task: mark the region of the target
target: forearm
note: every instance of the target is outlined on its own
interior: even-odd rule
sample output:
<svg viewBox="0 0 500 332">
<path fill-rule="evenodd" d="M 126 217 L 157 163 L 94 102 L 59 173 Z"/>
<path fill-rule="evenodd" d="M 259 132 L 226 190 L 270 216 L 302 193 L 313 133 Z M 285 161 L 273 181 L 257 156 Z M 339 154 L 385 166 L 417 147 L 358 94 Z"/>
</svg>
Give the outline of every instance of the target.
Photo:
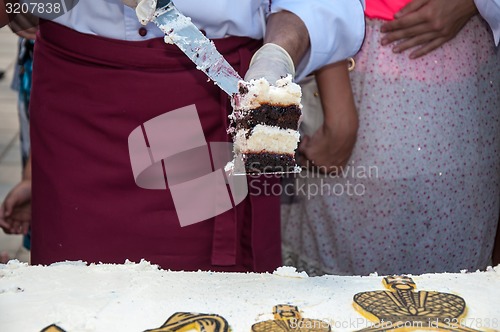
<svg viewBox="0 0 500 332">
<path fill-rule="evenodd" d="M 303 21 L 296 15 L 288 11 L 280 11 L 269 16 L 267 24 L 266 35 L 264 41 L 266 43 L 274 43 L 284 48 L 288 52 L 294 63 L 297 67 L 309 47 L 310 43 L 308 31 Z"/>
<path fill-rule="evenodd" d="M 347 121 L 350 125 L 351 130 L 357 129 L 358 125 L 357 118 L 357 113 L 352 92 L 349 75 L 347 61 L 341 61 L 322 68 L 315 73 L 318 89 L 321 96 L 322 105 L 324 113 L 325 124 L 332 125 L 341 121 Z"/>
<path fill-rule="evenodd" d="M 337 172 L 339 167 L 346 165 L 352 153 L 357 138 L 358 122 L 358 117 L 351 88 L 346 60 L 336 63 L 323 67 L 315 73 L 319 92 L 320 94 L 324 117 L 324 122 L 312 136 L 306 136 L 302 139 L 300 150 L 308 160 L 312 161 L 315 165 L 320 167 L 318 171 L 331 172 Z"/>
<path fill-rule="evenodd" d="M 29 156 L 29 157 L 26 163 L 25 167 L 23 171 L 23 177 L 22 175 L 23 180 L 27 180 L 31 181 L 32 174 L 31 167 L 31 150 Z"/>
</svg>

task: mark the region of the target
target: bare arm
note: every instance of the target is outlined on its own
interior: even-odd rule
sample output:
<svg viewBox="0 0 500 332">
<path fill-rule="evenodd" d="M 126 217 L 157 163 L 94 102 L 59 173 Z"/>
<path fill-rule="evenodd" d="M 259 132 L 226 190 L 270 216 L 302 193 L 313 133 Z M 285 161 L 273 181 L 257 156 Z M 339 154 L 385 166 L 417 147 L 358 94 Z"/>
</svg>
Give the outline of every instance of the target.
<svg viewBox="0 0 500 332">
<path fill-rule="evenodd" d="M 310 44 L 308 31 L 303 21 L 296 15 L 288 11 L 280 11 L 269 16 L 266 27 L 266 34 L 264 38 L 264 44 L 254 55 L 251 61 L 249 69 L 245 75 L 245 80 L 265 78 L 272 84 L 281 78 L 291 74 L 293 78 L 295 74 L 295 69 L 306 53 Z"/>
<path fill-rule="evenodd" d="M 308 49 L 310 44 L 309 35 L 308 31 L 303 21 L 296 15 L 288 11 L 281 11 L 271 15 L 268 19 L 266 35 L 263 43 L 274 43 L 284 48 L 288 52 L 296 66 L 298 65 Z"/>
<path fill-rule="evenodd" d="M 336 124 L 339 119 L 345 116 L 351 118 L 353 114 L 357 120 L 357 118 L 357 114 L 354 103 L 354 100 L 351 87 L 347 61 L 343 61 L 322 68 L 316 72 L 316 78 L 324 112 L 325 122 L 330 125 Z M 356 121 L 356 129 L 357 127 L 357 121 Z"/>
<path fill-rule="evenodd" d="M 24 13 L 22 14 L 18 14 L 9 21 L 9 26 L 14 33 L 21 37 L 26 39 L 35 40 L 36 34 L 38 28 L 39 18 L 29 13 Z"/>
<path fill-rule="evenodd" d="M 32 175 L 32 164 L 31 159 L 32 161 L 31 155 L 31 151 L 23 171 L 23 180 L 26 180 L 31 181 Z"/>
<path fill-rule="evenodd" d="M 31 220 L 31 153 L 28 162 L 24 170 L 22 179 L 7 195 L 4 201 L 0 206 L 0 226 L 4 231 L 5 233 L 12 234 L 27 234 Z"/>
<path fill-rule="evenodd" d="M 310 137 L 305 136 L 302 141 L 299 150 L 322 172 L 330 173 L 338 171 L 340 167 L 345 166 L 350 157 L 356 141 L 358 126 L 358 116 L 353 97 L 348 71 L 347 61 L 343 61 L 323 67 L 315 73 L 324 114 L 324 124 Z"/>
</svg>

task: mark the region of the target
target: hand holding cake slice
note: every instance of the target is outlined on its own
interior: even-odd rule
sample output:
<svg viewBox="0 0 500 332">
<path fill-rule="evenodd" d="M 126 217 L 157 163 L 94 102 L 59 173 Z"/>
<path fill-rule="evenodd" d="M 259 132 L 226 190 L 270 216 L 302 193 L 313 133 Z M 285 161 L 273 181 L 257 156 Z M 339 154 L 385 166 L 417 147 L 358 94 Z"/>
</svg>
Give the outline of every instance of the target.
<svg viewBox="0 0 500 332">
<path fill-rule="evenodd" d="M 233 138 L 235 155 L 243 160 L 246 172 L 251 174 L 262 173 L 287 173 L 300 171 L 295 159 L 295 153 L 300 137 L 298 130 L 299 122 L 301 115 L 301 87 L 293 82 L 290 75 L 277 81 L 272 85 L 264 78 L 239 82 L 239 93 L 232 97 L 233 112 L 230 116 L 230 125 L 228 131 Z"/>
</svg>

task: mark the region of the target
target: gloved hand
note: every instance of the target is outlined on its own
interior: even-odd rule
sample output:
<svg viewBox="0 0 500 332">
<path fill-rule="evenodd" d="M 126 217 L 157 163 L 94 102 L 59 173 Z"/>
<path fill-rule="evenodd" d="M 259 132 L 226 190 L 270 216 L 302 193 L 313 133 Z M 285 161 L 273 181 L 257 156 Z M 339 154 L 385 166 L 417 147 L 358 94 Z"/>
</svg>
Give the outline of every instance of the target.
<svg viewBox="0 0 500 332">
<path fill-rule="evenodd" d="M 157 0 L 121 0 L 124 4 L 130 7 L 135 8 L 138 18 L 141 24 L 145 25 L 151 21 L 153 17 L 157 4 Z"/>
<path fill-rule="evenodd" d="M 295 76 L 295 67 L 292 59 L 286 50 L 277 44 L 267 43 L 260 48 L 254 55 L 251 60 L 249 69 L 244 78 L 247 81 L 254 79 L 266 78 L 271 85 L 274 85 L 276 81 L 289 75 Z"/>
</svg>

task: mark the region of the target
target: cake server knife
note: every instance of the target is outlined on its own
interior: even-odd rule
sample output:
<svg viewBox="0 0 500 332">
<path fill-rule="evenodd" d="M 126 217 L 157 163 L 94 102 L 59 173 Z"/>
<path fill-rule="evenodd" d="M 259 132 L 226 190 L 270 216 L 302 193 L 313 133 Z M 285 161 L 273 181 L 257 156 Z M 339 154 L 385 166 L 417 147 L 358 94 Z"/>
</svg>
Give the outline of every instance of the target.
<svg viewBox="0 0 500 332">
<path fill-rule="evenodd" d="M 196 64 L 197 68 L 202 71 L 224 91 L 231 97 L 238 92 L 238 82 L 243 79 L 239 75 L 217 50 L 213 42 L 208 39 L 191 21 L 189 18 L 180 13 L 171 0 L 158 0 L 153 20 L 152 20 L 165 34 L 165 41 L 170 42 L 178 46 L 180 50 L 186 54 L 190 60 Z M 240 165 L 240 168 L 235 168 L 233 175 L 247 175 L 243 165 L 243 160 L 241 155 L 235 155 L 235 165 Z M 294 173 L 298 172 L 298 166 L 295 171 L 275 172 L 264 173 L 266 174 L 279 174 Z"/>
<path fill-rule="evenodd" d="M 238 92 L 238 81 L 243 79 L 239 75 L 217 50 L 213 42 L 203 35 L 199 29 L 193 24 L 189 18 L 180 13 L 171 0 L 158 0 L 156 10 L 152 21 L 165 33 L 165 40 L 176 45 L 196 64 L 197 68 L 202 71 L 224 91 L 231 96 Z"/>
</svg>

